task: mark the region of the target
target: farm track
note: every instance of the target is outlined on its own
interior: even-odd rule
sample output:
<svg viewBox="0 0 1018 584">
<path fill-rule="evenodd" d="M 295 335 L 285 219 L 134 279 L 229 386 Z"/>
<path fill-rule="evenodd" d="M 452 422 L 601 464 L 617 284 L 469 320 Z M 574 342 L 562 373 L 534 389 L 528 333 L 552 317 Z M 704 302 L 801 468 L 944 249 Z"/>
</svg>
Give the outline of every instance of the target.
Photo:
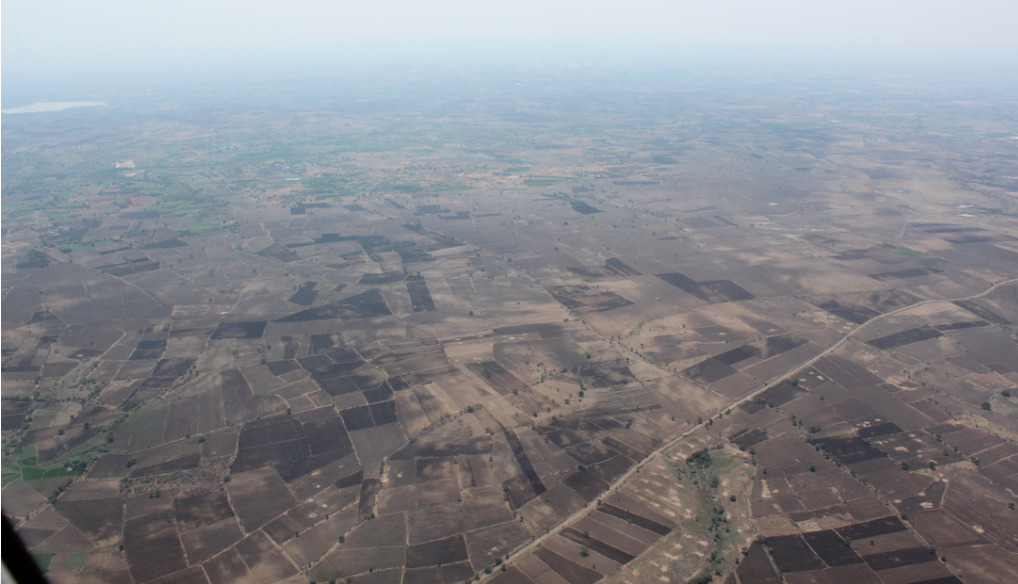
<svg viewBox="0 0 1018 584">
<path fill-rule="evenodd" d="M 938 303 L 946 303 L 978 299 L 989 294 L 999 287 L 1018 282 L 1018 277 L 999 281 L 980 293 L 966 297 L 926 300 L 884 313 L 858 325 L 825 350 L 771 378 L 752 391 L 720 408 L 712 415 L 657 448 L 609 485 L 606 492 L 615 492 L 646 464 L 682 442 L 692 434 L 709 425 L 726 411 L 752 400 L 768 389 L 775 383 L 833 353 L 864 328 L 884 318 L 904 312 L 920 306 Z M 563 530 L 594 510 L 598 505 L 597 498 L 579 510 L 565 518 L 544 534 L 525 544 L 508 555 L 504 563 L 510 564 L 522 556 L 539 547 L 546 541 L 559 535 Z M 485 582 L 498 573 L 494 571 L 492 574 L 482 574 L 478 582 Z"/>
</svg>

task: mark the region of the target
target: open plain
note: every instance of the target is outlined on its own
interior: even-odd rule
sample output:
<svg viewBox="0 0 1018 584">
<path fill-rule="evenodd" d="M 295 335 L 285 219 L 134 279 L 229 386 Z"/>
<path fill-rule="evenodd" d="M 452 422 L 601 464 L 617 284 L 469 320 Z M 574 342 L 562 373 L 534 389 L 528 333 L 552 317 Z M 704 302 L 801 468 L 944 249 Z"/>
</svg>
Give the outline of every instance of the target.
<svg viewBox="0 0 1018 584">
<path fill-rule="evenodd" d="M 247 85 L 228 95 L 137 93 L 88 108 L 3 114 L 2 412 L 4 512 L 53 583 L 279 582 L 568 584 L 681 582 L 898 583 L 1011 582 L 1018 567 L 1018 128 L 1014 86 L 977 75 L 947 89 L 921 77 L 812 70 L 732 74 L 612 63 L 582 67 L 548 62 L 499 70 L 425 67 Z"/>
</svg>

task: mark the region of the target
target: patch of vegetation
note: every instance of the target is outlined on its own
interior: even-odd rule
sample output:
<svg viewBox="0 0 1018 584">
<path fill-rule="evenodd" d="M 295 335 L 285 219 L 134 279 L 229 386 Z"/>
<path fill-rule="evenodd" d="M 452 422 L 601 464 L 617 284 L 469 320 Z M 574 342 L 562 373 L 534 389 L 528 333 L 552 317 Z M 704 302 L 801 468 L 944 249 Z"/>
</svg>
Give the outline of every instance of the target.
<svg viewBox="0 0 1018 584">
<path fill-rule="evenodd" d="M 9 459 L 3 463 L 2 484 L 4 486 L 16 480 L 32 481 L 65 477 L 73 477 L 81 475 L 88 467 L 97 455 L 93 448 L 89 448 L 82 451 L 76 451 L 51 464 L 39 467 L 37 457 L 33 452 L 14 451 Z"/>
<path fill-rule="evenodd" d="M 925 253 L 920 251 L 903 246 L 900 246 L 896 248 L 895 252 L 903 256 L 911 258 L 917 258 L 925 256 Z"/>
<path fill-rule="evenodd" d="M 5 465 L 0 476 L 0 480 L 2 480 L 2 486 L 6 487 L 5 486 L 12 482 L 21 478 L 21 474 L 20 469 L 16 470 L 9 468 Z"/>
<path fill-rule="evenodd" d="M 70 568 L 75 570 L 79 570 L 84 567 L 87 555 L 86 552 L 70 552 L 67 562 Z"/>
<path fill-rule="evenodd" d="M 78 242 L 58 246 L 61 251 L 66 253 L 86 251 L 93 251 L 97 246 L 100 247 L 112 243 L 113 240 L 103 239 L 101 240 L 95 240 L 87 242 Z"/>
<path fill-rule="evenodd" d="M 464 191 L 473 189 L 474 187 L 466 184 L 456 183 L 449 183 L 445 184 L 440 184 L 435 186 L 434 189 L 436 191 Z"/>
<path fill-rule="evenodd" d="M 720 483 L 720 473 L 738 463 L 737 459 L 705 448 L 695 452 L 689 456 L 684 464 L 675 468 L 675 476 L 681 481 L 692 488 L 696 496 L 696 516 L 688 521 L 686 527 L 691 530 L 702 534 L 712 542 L 712 549 L 707 558 L 708 563 L 690 582 L 705 584 L 722 575 L 733 565 L 738 555 L 738 532 L 734 525 L 729 524 L 726 511 L 721 502 L 718 490 Z"/>
<path fill-rule="evenodd" d="M 1009 391 L 1007 395 L 1002 394 L 992 396 L 987 403 L 989 406 L 988 411 L 993 411 L 1005 414 L 1013 414 L 1018 412 L 1018 404 L 1013 400 L 1009 399 L 1010 393 Z M 983 405 L 984 409 L 986 409 L 986 405 Z"/>
<path fill-rule="evenodd" d="M 21 466 L 21 478 L 26 481 L 42 480 L 43 479 L 77 476 L 86 469 L 80 465 L 66 466 L 61 465 L 44 467 L 26 466 Z"/>
<path fill-rule="evenodd" d="M 222 221 L 195 221 L 178 230 L 197 231 L 217 230 L 223 227 Z"/>
<path fill-rule="evenodd" d="M 32 555 L 32 557 L 42 573 L 45 574 L 49 571 L 50 565 L 55 553 L 37 553 Z"/>
</svg>

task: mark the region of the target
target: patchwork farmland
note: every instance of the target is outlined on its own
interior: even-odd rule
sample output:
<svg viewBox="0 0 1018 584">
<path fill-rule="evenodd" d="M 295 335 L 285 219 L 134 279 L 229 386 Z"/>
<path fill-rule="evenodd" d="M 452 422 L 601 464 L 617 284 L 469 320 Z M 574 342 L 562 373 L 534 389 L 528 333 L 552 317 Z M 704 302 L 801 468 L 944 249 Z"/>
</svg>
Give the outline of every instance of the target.
<svg viewBox="0 0 1018 584">
<path fill-rule="evenodd" d="M 568 584 L 677 582 L 902 583 L 1004 582 L 1018 570 L 1018 227 L 1015 182 L 1018 146 L 1006 108 L 958 99 L 871 100 L 821 76 L 796 77 L 797 90 L 723 85 L 711 75 L 618 82 L 620 71 L 579 73 L 572 84 L 475 72 L 467 89 L 389 71 L 351 83 L 295 80 L 296 88 L 252 85 L 248 101 L 213 101 L 215 117 L 180 96 L 139 94 L 119 109 L 3 115 L 3 510 L 52 583 L 284 582 Z M 389 94 L 407 82 L 419 90 L 420 102 Z M 879 91 L 912 91 L 888 79 Z"/>
</svg>

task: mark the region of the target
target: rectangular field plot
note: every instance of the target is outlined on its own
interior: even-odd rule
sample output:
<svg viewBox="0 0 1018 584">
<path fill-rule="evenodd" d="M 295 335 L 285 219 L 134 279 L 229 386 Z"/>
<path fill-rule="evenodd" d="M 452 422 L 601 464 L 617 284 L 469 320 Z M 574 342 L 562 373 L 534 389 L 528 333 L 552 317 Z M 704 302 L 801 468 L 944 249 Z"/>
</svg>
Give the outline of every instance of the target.
<svg viewBox="0 0 1018 584">
<path fill-rule="evenodd" d="M 916 547 L 903 550 L 899 550 L 864 556 L 863 559 L 873 570 L 879 571 L 920 563 L 933 561 L 937 559 L 936 553 L 931 553 L 930 549 L 922 547 Z"/>
<path fill-rule="evenodd" d="M 286 480 L 292 480 L 352 453 L 353 447 L 344 425 L 333 409 L 327 407 L 302 413 L 298 415 L 263 419 L 245 425 L 241 431 L 236 458 L 231 468 L 232 472 L 242 472 L 270 465 L 276 466 Z"/>
<path fill-rule="evenodd" d="M 600 573 L 580 565 L 546 548 L 540 548 L 532 553 L 543 562 L 549 566 L 552 570 L 571 584 L 592 584 L 603 577 Z"/>
<path fill-rule="evenodd" d="M 314 289 L 318 282 L 307 282 L 300 285 L 296 293 L 293 294 L 287 301 L 302 306 L 307 306 L 312 305 L 318 294 L 318 292 Z"/>
<path fill-rule="evenodd" d="M 859 438 L 842 437 L 832 437 L 817 439 L 816 443 L 825 451 L 833 455 L 842 462 L 848 464 L 858 463 L 883 457 L 884 453 L 864 440 Z"/>
<path fill-rule="evenodd" d="M 444 584 L 450 582 L 465 582 L 471 580 L 474 571 L 469 563 L 465 562 L 442 565 L 441 566 L 412 569 L 407 569 L 403 577 L 402 584 Z M 400 584 L 400 580 L 391 580 L 392 584 Z"/>
<path fill-rule="evenodd" d="M 237 521 L 231 518 L 209 525 L 181 533 L 180 538 L 189 562 L 193 565 L 213 557 L 242 539 L 243 535 Z"/>
<path fill-rule="evenodd" d="M 247 322 L 228 322 L 221 323 L 213 333 L 211 338 L 216 339 L 238 339 L 257 338 L 261 337 L 267 325 L 267 321 L 249 321 Z"/>
<path fill-rule="evenodd" d="M 843 304 L 835 300 L 831 300 L 817 304 L 818 307 L 833 315 L 858 324 L 864 323 L 880 315 L 880 313 L 869 308 L 857 305 Z"/>
<path fill-rule="evenodd" d="M 348 578 L 360 574 L 367 574 L 369 570 L 374 571 L 402 568 L 405 562 L 406 548 L 401 546 L 395 547 L 382 547 L 359 549 L 347 549 L 345 545 L 326 555 L 322 560 L 310 573 L 320 581 L 328 581 L 333 578 Z"/>
<path fill-rule="evenodd" d="M 243 561 L 236 549 L 229 549 L 224 553 L 220 554 L 204 564 L 204 570 L 212 584 L 230 584 L 234 582 L 247 581 L 252 581 L 254 578 Z"/>
<path fill-rule="evenodd" d="M 298 570 L 279 551 L 264 533 L 258 531 L 253 533 L 236 545 L 236 549 L 257 580 L 261 581 L 280 582 L 298 574 Z"/>
<path fill-rule="evenodd" d="M 318 307 L 304 310 L 279 319 L 274 322 L 289 323 L 322 320 L 362 318 L 385 316 L 392 314 L 385 302 L 379 289 L 373 289 L 357 295 L 335 302 Z"/>
<path fill-rule="evenodd" d="M 630 512 L 610 504 L 605 503 L 599 506 L 597 510 L 601 512 L 624 520 L 659 535 L 668 535 L 672 530 L 672 528 L 652 520 Z"/>
<path fill-rule="evenodd" d="M 605 265 L 615 270 L 625 276 L 640 276 L 642 273 L 628 265 L 618 258 L 613 257 L 606 260 Z"/>
<path fill-rule="evenodd" d="M 698 282 L 678 272 L 673 273 L 655 274 L 658 278 L 708 303 L 719 303 L 752 300 L 755 296 L 730 280 L 721 280 Z"/>
<path fill-rule="evenodd" d="M 467 560 L 467 549 L 462 534 L 421 544 L 409 546 L 407 553 L 407 568 L 413 568 L 454 563 Z"/>
<path fill-rule="evenodd" d="M 553 297 L 557 301 L 567 308 L 574 310 L 580 310 L 588 312 L 604 312 L 631 305 L 634 303 L 614 292 L 594 290 L 584 284 L 575 286 L 563 286 L 549 287 L 548 291 Z"/>
<path fill-rule="evenodd" d="M 231 503 L 245 531 L 252 531 L 296 505 L 298 502 L 276 471 L 271 469 L 264 469 L 233 475 L 231 482 L 227 486 Z"/>
<path fill-rule="evenodd" d="M 569 203 L 572 209 L 584 215 L 588 214 L 601 213 L 602 210 L 592 206 L 585 202 L 577 200 L 569 200 Z"/>
<path fill-rule="evenodd" d="M 587 547 L 591 550 L 600 554 L 620 564 L 625 564 L 634 559 L 633 555 L 596 538 L 585 534 L 572 528 L 567 528 L 561 532 L 561 536 L 573 542 Z"/>
<path fill-rule="evenodd" d="M 738 372 L 735 369 L 722 361 L 712 357 L 688 368 L 682 371 L 684 376 L 706 383 L 713 383 Z"/>
<path fill-rule="evenodd" d="M 867 275 L 869 277 L 879 281 L 884 281 L 898 279 L 905 279 L 923 276 L 934 273 L 938 273 L 938 271 L 925 268 L 910 268 L 908 269 L 870 274 Z"/>
<path fill-rule="evenodd" d="M 989 326 L 988 322 L 981 320 L 969 321 L 953 323 L 949 324 L 937 325 L 934 326 L 935 329 L 942 332 L 949 331 L 960 330 L 985 326 Z"/>
<path fill-rule="evenodd" d="M 783 380 L 776 384 L 759 395 L 759 398 L 770 404 L 777 406 L 787 403 L 805 390 L 795 385 L 787 380 Z"/>
<path fill-rule="evenodd" d="M 494 335 L 523 335 L 531 333 L 537 333 L 541 339 L 556 338 L 561 337 L 566 333 L 566 329 L 561 324 L 555 323 L 539 323 L 535 324 L 515 325 L 510 326 L 500 327 L 493 329 Z"/>
<path fill-rule="evenodd" d="M 562 483 L 575 491 L 582 497 L 587 500 L 592 499 L 603 493 L 609 484 L 592 472 L 578 471 L 565 479 Z"/>
<path fill-rule="evenodd" d="M 770 548 L 772 557 L 779 570 L 784 573 L 815 570 L 823 567 L 822 561 L 799 535 L 772 537 L 767 538 L 766 545 Z"/>
<path fill-rule="evenodd" d="M 800 572 L 783 575 L 786 584 L 884 584 L 885 580 L 880 579 L 877 574 L 864 564 L 854 564 L 856 565 L 832 567 L 810 572 Z"/>
<path fill-rule="evenodd" d="M 1009 325 L 1013 324 L 1011 321 L 999 315 L 983 305 L 978 303 L 974 300 L 963 300 L 959 301 L 954 301 L 954 304 L 989 322 L 1004 325 Z"/>
<path fill-rule="evenodd" d="M 889 335 L 867 341 L 868 344 L 879 349 L 890 349 L 942 336 L 940 332 L 931 326 L 925 326 L 910 329 Z"/>
<path fill-rule="evenodd" d="M 408 292 L 410 296 L 413 312 L 433 311 L 436 308 L 426 281 L 421 276 L 408 276 L 405 281 Z"/>
<path fill-rule="evenodd" d="M 144 582 L 187 568 L 183 548 L 168 514 L 164 517 L 146 517 L 127 522 L 124 528 L 124 551 L 132 577 L 137 582 Z"/>
<path fill-rule="evenodd" d="M 479 363 L 470 363 L 466 364 L 467 369 L 482 378 L 493 389 L 499 394 L 504 396 L 513 394 L 515 392 L 525 391 L 528 386 L 513 375 L 500 364 L 494 361 L 486 361 Z"/>
<path fill-rule="evenodd" d="M 166 339 L 159 339 L 161 340 L 140 341 L 129 359 L 132 360 L 142 360 L 159 359 L 162 355 L 166 348 Z"/>
<path fill-rule="evenodd" d="M 880 535 L 901 531 L 906 529 L 905 525 L 894 515 L 870 521 L 840 528 L 835 531 L 849 541 L 867 538 L 871 538 Z"/>
<path fill-rule="evenodd" d="M 862 559 L 843 538 L 833 531 L 822 531 L 803 534 L 803 538 L 820 557 L 826 563 L 830 566 L 839 566 L 863 563 Z"/>
<path fill-rule="evenodd" d="M 766 440 L 768 437 L 767 431 L 754 428 L 753 430 L 745 429 L 741 430 L 728 438 L 742 450 L 747 450 L 753 446 Z"/>
<path fill-rule="evenodd" d="M 740 582 L 766 584 L 780 584 L 781 580 L 775 571 L 761 543 L 755 542 L 750 548 L 748 553 L 738 566 L 736 572 Z"/>
</svg>

